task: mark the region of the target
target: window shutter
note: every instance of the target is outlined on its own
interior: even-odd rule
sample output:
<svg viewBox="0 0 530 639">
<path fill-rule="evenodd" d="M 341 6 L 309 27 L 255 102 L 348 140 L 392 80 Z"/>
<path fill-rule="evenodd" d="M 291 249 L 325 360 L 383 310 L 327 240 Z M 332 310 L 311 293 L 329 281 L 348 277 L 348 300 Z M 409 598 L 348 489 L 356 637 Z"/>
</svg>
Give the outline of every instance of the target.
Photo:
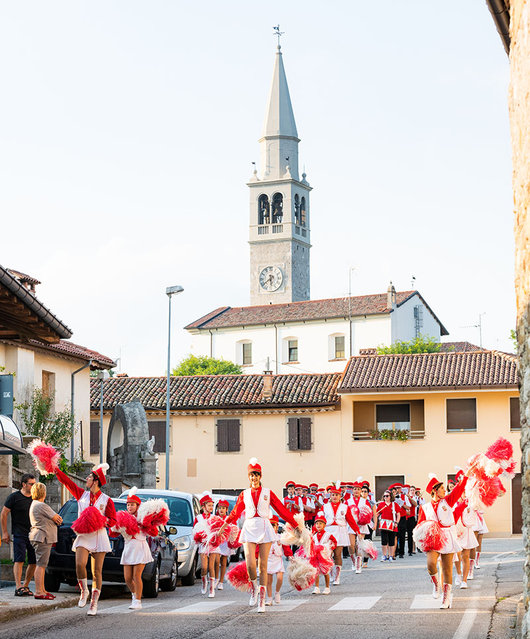
<svg viewBox="0 0 530 639">
<path fill-rule="evenodd" d="M 463 398 L 461 399 L 448 399 L 446 404 L 447 408 L 447 430 L 476 430 L 476 398 Z"/>
<path fill-rule="evenodd" d="M 300 450 L 311 450 L 311 418 L 304 417 L 299 419 L 299 446 Z"/>
<path fill-rule="evenodd" d="M 294 417 L 290 417 L 288 420 L 288 444 L 289 450 L 293 451 L 298 450 L 298 418 Z"/>
<path fill-rule="evenodd" d="M 510 430 L 521 430 L 520 408 L 519 401 L 519 397 L 511 397 L 510 400 Z"/>
<path fill-rule="evenodd" d="M 217 450 L 220 452 L 229 452 L 228 431 L 228 420 L 217 420 Z"/>
<path fill-rule="evenodd" d="M 99 422 L 90 421 L 90 455 L 99 454 L 100 451 L 99 448 L 99 436 L 100 426 Z"/>
<path fill-rule="evenodd" d="M 149 433 L 149 437 L 155 437 L 155 441 L 153 450 L 157 453 L 165 453 L 166 447 L 166 425 L 165 421 L 148 421 Z"/>
<path fill-rule="evenodd" d="M 231 452 L 240 452 L 240 419 L 234 419 L 232 420 L 227 420 L 228 430 L 228 450 Z"/>
</svg>

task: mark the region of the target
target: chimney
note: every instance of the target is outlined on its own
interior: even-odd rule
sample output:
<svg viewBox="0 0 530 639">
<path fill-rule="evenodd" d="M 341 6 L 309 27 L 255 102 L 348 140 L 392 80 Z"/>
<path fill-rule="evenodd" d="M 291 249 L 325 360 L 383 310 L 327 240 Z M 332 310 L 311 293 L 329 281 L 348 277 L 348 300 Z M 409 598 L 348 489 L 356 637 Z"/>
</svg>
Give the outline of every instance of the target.
<svg viewBox="0 0 530 639">
<path fill-rule="evenodd" d="M 262 399 L 270 399 L 272 396 L 272 386 L 273 376 L 271 370 L 265 370 L 263 376 L 263 386 Z M 270 363 L 268 357 L 267 360 L 267 369 L 269 369 Z"/>
<path fill-rule="evenodd" d="M 390 281 L 387 291 L 387 308 L 388 310 L 392 310 L 396 305 L 396 292 L 395 288 L 392 283 L 392 281 Z"/>
</svg>

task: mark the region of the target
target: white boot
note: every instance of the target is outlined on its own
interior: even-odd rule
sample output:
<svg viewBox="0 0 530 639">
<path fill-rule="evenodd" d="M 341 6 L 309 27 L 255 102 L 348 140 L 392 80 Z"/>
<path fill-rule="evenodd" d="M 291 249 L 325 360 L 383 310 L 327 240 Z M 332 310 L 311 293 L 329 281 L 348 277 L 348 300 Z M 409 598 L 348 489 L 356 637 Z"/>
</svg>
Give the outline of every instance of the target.
<svg viewBox="0 0 530 639">
<path fill-rule="evenodd" d="M 260 613 L 265 612 L 265 604 L 266 590 L 266 586 L 261 586 L 260 584 L 259 589 L 259 594 L 258 607 L 257 611 Z"/>
<path fill-rule="evenodd" d="M 454 583 L 455 586 L 459 586 L 462 582 L 462 579 L 460 574 L 458 573 L 456 573 Z"/>
<path fill-rule="evenodd" d="M 474 578 L 474 567 L 475 561 L 474 559 L 470 559 L 470 563 L 468 575 L 467 579 L 469 580 L 473 580 Z"/>
<path fill-rule="evenodd" d="M 440 604 L 440 609 L 447 609 L 451 608 L 452 604 L 452 585 L 448 584 L 444 584 L 443 589 L 443 596 L 441 606 Z"/>
<path fill-rule="evenodd" d="M 480 559 L 481 552 L 476 552 L 475 563 L 475 567 L 476 569 L 480 569 L 481 567 L 479 563 L 479 559 Z"/>
<path fill-rule="evenodd" d="M 224 586 L 223 587 L 223 582 L 221 581 L 219 581 L 217 585 L 217 589 L 219 590 L 223 590 Z"/>
<path fill-rule="evenodd" d="M 354 555 L 350 556 L 350 557 L 352 564 L 352 571 L 356 571 L 356 556 Z"/>
<path fill-rule="evenodd" d="M 467 583 L 466 581 L 462 581 L 460 584 L 460 589 L 467 589 L 468 587 Z"/>
<path fill-rule="evenodd" d="M 206 594 L 208 590 L 208 577 L 206 576 L 202 576 L 204 577 L 201 577 L 202 582 L 201 589 L 201 594 Z"/>
<path fill-rule="evenodd" d="M 335 578 L 333 582 L 333 585 L 340 585 L 340 580 L 341 566 L 336 566 L 335 571 Z"/>
<path fill-rule="evenodd" d="M 315 586 L 312 592 L 312 594 L 320 594 L 321 592 L 319 587 L 317 586 Z"/>
<path fill-rule="evenodd" d="M 141 600 L 135 599 L 135 600 L 131 606 L 129 607 L 134 610 L 138 610 L 142 609 L 142 605 Z"/>
<path fill-rule="evenodd" d="M 256 601 L 257 603 L 259 589 L 258 584 L 258 580 L 256 579 L 251 581 L 252 587 L 251 595 L 250 596 L 249 605 L 252 606 L 256 605 Z"/>
<path fill-rule="evenodd" d="M 323 591 L 322 592 L 323 595 L 329 595 L 331 593 L 331 589 L 329 587 L 325 587 Z"/>
<path fill-rule="evenodd" d="M 215 596 L 215 585 L 216 587 L 215 579 L 212 579 L 211 577 L 209 587 L 208 598 L 214 598 Z"/>
<path fill-rule="evenodd" d="M 433 598 L 437 599 L 440 595 L 440 585 L 438 579 L 438 575 L 436 574 L 434 575 L 430 575 L 431 581 L 433 585 L 433 589 L 432 594 Z"/>
<path fill-rule="evenodd" d="M 100 597 L 100 590 L 96 589 L 93 586 L 92 591 L 91 600 L 89 610 L 87 611 L 87 615 L 91 616 L 95 616 L 97 614 L 99 595 Z"/>
<path fill-rule="evenodd" d="M 281 597 L 280 592 L 276 592 L 274 598 L 274 603 L 276 604 L 280 604 L 281 600 Z"/>
<path fill-rule="evenodd" d="M 136 599 L 135 593 L 132 593 L 132 597 L 131 606 L 130 604 L 129 609 L 134 609 L 134 606 Z"/>
<path fill-rule="evenodd" d="M 267 596 L 265 603 L 265 606 L 272 606 L 273 604 L 273 600 L 272 596 L 270 597 Z"/>
<path fill-rule="evenodd" d="M 362 558 L 361 556 L 357 556 L 356 559 L 356 566 L 355 573 L 357 574 L 361 574 L 362 570 Z"/>
<path fill-rule="evenodd" d="M 90 593 L 88 587 L 86 578 L 78 580 L 78 584 L 81 592 L 80 597 L 78 603 L 78 607 L 82 608 L 86 605 Z"/>
</svg>

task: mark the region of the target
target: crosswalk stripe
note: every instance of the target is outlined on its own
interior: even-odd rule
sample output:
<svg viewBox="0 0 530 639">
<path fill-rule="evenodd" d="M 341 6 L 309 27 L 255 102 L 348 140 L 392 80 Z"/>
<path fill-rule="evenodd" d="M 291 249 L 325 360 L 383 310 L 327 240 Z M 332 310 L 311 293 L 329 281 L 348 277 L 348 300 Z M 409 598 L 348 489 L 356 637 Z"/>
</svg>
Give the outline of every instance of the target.
<svg viewBox="0 0 530 639">
<path fill-rule="evenodd" d="M 307 603 L 307 599 L 295 600 L 281 600 L 279 604 L 273 604 L 271 607 L 267 606 L 267 608 L 274 611 L 283 612 L 288 612 L 293 610 L 299 606 L 303 604 Z"/>
<path fill-rule="evenodd" d="M 151 608 L 155 606 L 161 606 L 164 602 L 159 602 L 142 603 L 142 610 L 133 610 L 129 609 L 130 602 L 123 604 L 107 608 L 99 609 L 98 614 L 102 613 L 106 614 L 127 613 L 140 612 L 146 609 Z"/>
<path fill-rule="evenodd" d="M 230 605 L 236 603 L 235 601 L 203 601 L 198 603 L 189 605 L 181 608 L 178 608 L 168 611 L 169 614 L 175 614 L 206 613 L 213 612 L 217 610 L 222 607 Z"/>
<path fill-rule="evenodd" d="M 346 597 L 328 609 L 329 611 L 336 610 L 344 611 L 349 610 L 369 610 L 382 598 L 379 596 L 373 596 L 371 597 Z"/>
<path fill-rule="evenodd" d="M 413 601 L 409 609 L 440 609 L 441 599 L 435 599 L 429 594 L 421 594 L 415 596 Z"/>
</svg>

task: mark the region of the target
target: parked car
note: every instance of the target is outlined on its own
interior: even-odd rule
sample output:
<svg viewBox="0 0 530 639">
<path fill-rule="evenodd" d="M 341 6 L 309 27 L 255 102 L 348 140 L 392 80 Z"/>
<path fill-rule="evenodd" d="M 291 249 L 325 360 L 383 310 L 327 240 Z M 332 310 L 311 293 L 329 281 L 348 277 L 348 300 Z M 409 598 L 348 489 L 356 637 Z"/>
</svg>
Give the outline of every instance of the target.
<svg viewBox="0 0 530 639">
<path fill-rule="evenodd" d="M 153 561 L 146 565 L 142 576 L 143 580 L 143 593 L 145 597 L 153 598 L 158 596 L 159 588 L 165 591 L 174 591 L 177 583 L 179 558 L 177 548 L 170 538 L 177 535 L 177 529 L 169 526 L 156 537 L 148 537 L 147 541 L 152 553 Z M 52 548 L 48 565 L 45 574 L 45 588 L 51 592 L 59 591 L 61 583 L 65 582 L 71 585 L 77 585 L 75 566 L 75 554 L 72 550 L 72 544 L 76 534 L 70 527 L 78 515 L 78 507 L 76 499 L 71 499 L 63 505 L 59 512 L 64 521 L 58 530 L 58 541 Z M 125 540 L 120 536 L 110 538 L 112 551 L 105 556 L 103 567 L 103 581 L 120 583 L 124 583 L 123 567 L 120 562 Z M 117 511 L 126 510 L 126 499 L 113 499 Z M 89 561 L 88 572 L 91 577 L 90 565 Z"/>
<path fill-rule="evenodd" d="M 191 585 L 195 584 L 198 558 L 196 544 L 193 538 L 193 522 L 200 509 L 198 499 L 192 494 L 178 491 L 155 489 L 138 489 L 136 494 L 142 501 L 152 498 L 161 498 L 167 503 L 170 512 L 169 527 L 178 529 L 175 533 L 170 533 L 169 538 L 176 546 L 178 553 L 178 574 L 183 585 Z M 119 498 L 126 498 L 128 493 L 124 492 Z"/>
</svg>

